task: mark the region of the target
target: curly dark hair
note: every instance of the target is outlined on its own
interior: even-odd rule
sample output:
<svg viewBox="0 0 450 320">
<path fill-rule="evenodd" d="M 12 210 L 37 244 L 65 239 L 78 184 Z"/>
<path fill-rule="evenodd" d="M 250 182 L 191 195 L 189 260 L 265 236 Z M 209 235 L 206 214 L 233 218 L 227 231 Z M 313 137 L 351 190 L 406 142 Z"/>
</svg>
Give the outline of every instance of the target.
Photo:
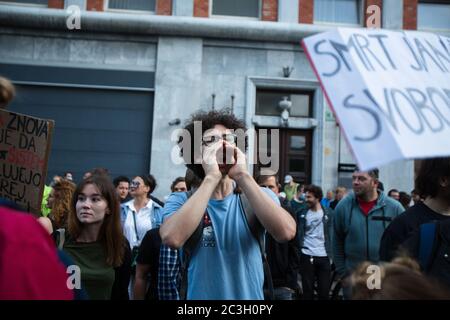
<svg viewBox="0 0 450 320">
<path fill-rule="evenodd" d="M 323 196 L 323 192 L 321 188 L 321 187 L 314 185 L 309 185 L 305 187 L 304 190 L 305 193 L 308 192 L 312 193 L 316 199 L 317 198 L 320 202 L 322 200 Z"/>
<path fill-rule="evenodd" d="M 186 164 L 187 168 L 191 169 L 198 178 L 203 179 L 205 175 L 202 165 L 194 160 L 196 155 L 201 154 L 202 143 L 194 143 L 194 138 L 196 138 L 194 134 L 194 122 L 201 122 L 201 138 L 207 130 L 214 128 L 215 125 L 222 125 L 228 129 L 236 130 L 240 129 L 246 131 L 245 123 L 241 120 L 231 113 L 230 109 L 226 108 L 221 110 L 205 111 L 199 111 L 193 114 L 186 124 L 183 130 L 188 131 L 189 135 L 179 137 L 178 144 L 181 148 L 180 153 Z M 183 152 L 183 140 L 188 137 L 192 138 L 188 145 L 190 145 L 190 158 L 187 153 Z M 245 150 L 241 150 L 245 153 L 248 147 L 248 139 L 245 135 Z"/>
<path fill-rule="evenodd" d="M 441 190 L 442 187 L 440 185 L 441 179 L 445 178 L 450 179 L 450 157 L 439 157 L 437 158 L 427 159 L 420 161 L 420 166 L 415 181 L 415 187 L 422 198 L 431 197 L 433 198 L 437 196 Z"/>
<path fill-rule="evenodd" d="M 53 188 L 54 192 L 54 196 L 53 205 L 51 211 L 51 217 L 55 224 L 55 229 L 63 228 L 67 228 L 67 220 L 71 207 L 72 198 L 76 188 L 75 184 L 68 180 L 62 180 L 54 184 Z"/>
</svg>

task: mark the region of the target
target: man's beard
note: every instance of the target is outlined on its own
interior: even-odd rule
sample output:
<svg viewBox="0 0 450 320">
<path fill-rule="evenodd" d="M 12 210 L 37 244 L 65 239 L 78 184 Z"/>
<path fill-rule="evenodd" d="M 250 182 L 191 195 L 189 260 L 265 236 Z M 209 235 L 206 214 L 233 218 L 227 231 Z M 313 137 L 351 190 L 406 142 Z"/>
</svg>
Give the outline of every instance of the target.
<svg viewBox="0 0 450 320">
<path fill-rule="evenodd" d="M 353 188 L 354 193 L 357 197 L 361 197 L 365 195 L 367 192 L 367 190 L 361 188 L 357 189 Z"/>
</svg>

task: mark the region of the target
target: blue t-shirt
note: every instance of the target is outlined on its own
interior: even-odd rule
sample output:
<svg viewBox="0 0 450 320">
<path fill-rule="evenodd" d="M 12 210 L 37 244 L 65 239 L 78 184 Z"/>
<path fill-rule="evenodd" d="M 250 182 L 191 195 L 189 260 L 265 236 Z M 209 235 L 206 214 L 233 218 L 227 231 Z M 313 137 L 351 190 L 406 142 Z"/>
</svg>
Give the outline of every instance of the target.
<svg viewBox="0 0 450 320">
<path fill-rule="evenodd" d="M 207 210 L 209 217 L 204 223 L 203 236 L 197 247 L 193 252 L 188 269 L 188 284 L 187 299 L 208 300 L 226 300 L 230 299 L 239 300 L 263 300 L 263 284 L 264 280 L 263 267 L 259 244 L 252 234 L 246 221 L 245 214 L 241 208 L 238 195 L 232 193 L 221 200 L 209 199 Z M 163 215 L 164 219 L 177 211 L 187 200 L 187 193 L 172 193 L 165 204 Z M 262 189 L 279 205 L 279 201 L 275 194 L 267 188 Z"/>
</svg>

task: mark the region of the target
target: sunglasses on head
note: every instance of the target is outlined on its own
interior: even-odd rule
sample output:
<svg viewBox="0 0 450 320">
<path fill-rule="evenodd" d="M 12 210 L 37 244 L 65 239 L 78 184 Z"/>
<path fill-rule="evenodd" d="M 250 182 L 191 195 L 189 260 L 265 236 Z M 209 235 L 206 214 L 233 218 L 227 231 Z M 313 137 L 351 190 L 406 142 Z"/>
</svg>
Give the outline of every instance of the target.
<svg viewBox="0 0 450 320">
<path fill-rule="evenodd" d="M 140 182 L 138 181 L 131 181 L 130 186 L 131 187 L 136 187 L 136 188 L 140 186 Z"/>
</svg>

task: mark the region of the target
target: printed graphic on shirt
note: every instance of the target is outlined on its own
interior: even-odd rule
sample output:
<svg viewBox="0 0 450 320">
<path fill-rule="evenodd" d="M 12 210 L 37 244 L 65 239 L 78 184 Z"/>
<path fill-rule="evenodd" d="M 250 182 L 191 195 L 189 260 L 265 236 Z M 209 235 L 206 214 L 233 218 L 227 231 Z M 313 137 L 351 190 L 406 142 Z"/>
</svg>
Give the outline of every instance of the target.
<svg viewBox="0 0 450 320">
<path fill-rule="evenodd" d="M 321 227 L 322 223 L 322 217 L 318 216 L 312 216 L 311 219 L 308 219 L 306 225 L 306 234 L 310 235 L 311 234 L 315 234 L 319 232 L 319 228 Z"/>
<path fill-rule="evenodd" d="M 213 227 L 210 219 L 207 213 L 206 212 L 203 218 L 203 227 L 202 246 L 205 247 L 215 247 L 216 245 L 215 235 Z"/>
</svg>

